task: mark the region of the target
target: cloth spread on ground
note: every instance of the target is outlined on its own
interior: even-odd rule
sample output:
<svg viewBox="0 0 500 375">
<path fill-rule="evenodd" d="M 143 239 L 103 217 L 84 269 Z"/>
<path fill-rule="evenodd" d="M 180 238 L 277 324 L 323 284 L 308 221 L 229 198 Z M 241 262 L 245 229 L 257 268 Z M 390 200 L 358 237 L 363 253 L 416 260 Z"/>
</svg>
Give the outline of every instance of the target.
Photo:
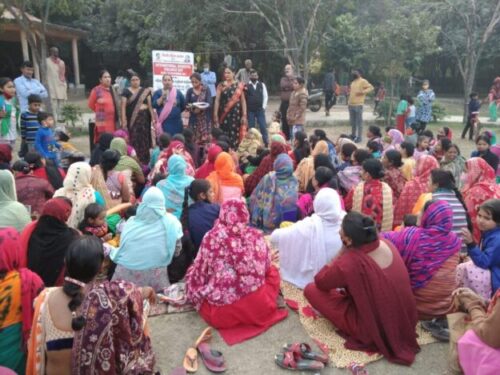
<svg viewBox="0 0 500 375">
<path fill-rule="evenodd" d="M 314 339 L 326 345 L 329 350 L 329 356 L 332 366 L 339 368 L 346 368 L 352 363 L 361 363 L 365 364 L 379 360 L 384 357 L 380 354 L 371 352 L 351 350 L 345 347 L 346 340 L 340 335 L 330 321 L 323 317 L 312 317 L 306 312 L 310 306 L 304 295 L 302 290 L 285 281 L 281 281 L 281 290 L 286 301 L 298 302 L 298 312 L 300 321 L 307 333 Z M 431 334 L 423 329 L 418 323 L 416 329 L 417 337 L 417 341 L 420 346 L 435 343 L 437 340 L 432 337 Z"/>
</svg>

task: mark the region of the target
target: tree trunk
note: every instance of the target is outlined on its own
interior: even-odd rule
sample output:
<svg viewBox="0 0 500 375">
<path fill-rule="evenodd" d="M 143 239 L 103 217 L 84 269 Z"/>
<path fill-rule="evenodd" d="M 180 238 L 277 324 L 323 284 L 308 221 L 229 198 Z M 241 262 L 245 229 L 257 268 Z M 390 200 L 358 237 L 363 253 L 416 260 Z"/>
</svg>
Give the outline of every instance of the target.
<svg viewBox="0 0 500 375">
<path fill-rule="evenodd" d="M 392 78 L 390 79 L 391 87 L 390 94 L 389 105 L 388 114 L 386 120 L 386 125 L 389 126 L 391 125 L 392 117 L 393 104 L 394 92 L 394 88 L 395 84 L 394 82 L 394 78 Z"/>
</svg>

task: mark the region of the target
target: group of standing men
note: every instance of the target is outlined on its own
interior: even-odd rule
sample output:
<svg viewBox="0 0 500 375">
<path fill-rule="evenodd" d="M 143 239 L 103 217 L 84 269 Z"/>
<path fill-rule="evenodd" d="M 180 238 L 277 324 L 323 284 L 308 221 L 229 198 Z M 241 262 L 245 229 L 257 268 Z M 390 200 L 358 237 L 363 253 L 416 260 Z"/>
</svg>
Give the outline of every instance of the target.
<svg viewBox="0 0 500 375">
<path fill-rule="evenodd" d="M 33 77 L 34 73 L 34 65 L 29 61 L 24 61 L 21 66 L 21 76 L 15 79 L 14 82 L 21 112 L 25 112 L 28 108 L 28 97 L 33 94 L 38 95 L 43 99 L 50 96 L 51 106 L 55 120 L 61 120 L 61 115 L 62 109 L 67 99 L 67 90 L 66 69 L 64 61 L 59 56 L 59 51 L 57 47 L 52 47 L 49 51 L 49 56 L 46 60 L 47 72 L 46 83 L 47 81 L 48 91 L 40 81 Z"/>
</svg>

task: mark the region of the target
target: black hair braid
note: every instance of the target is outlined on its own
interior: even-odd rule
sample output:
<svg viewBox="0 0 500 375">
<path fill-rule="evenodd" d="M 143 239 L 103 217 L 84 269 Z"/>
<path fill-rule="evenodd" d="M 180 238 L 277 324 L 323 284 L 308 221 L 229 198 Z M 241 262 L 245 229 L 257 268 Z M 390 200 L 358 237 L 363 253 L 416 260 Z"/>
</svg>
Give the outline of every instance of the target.
<svg viewBox="0 0 500 375">
<path fill-rule="evenodd" d="M 85 323 L 85 319 L 82 315 L 78 316 L 76 315 L 76 311 L 81 304 L 83 300 L 83 294 L 81 290 L 81 287 L 72 283 L 65 281 L 63 287 L 63 291 L 67 296 L 71 298 L 68 304 L 68 308 L 72 313 L 72 319 L 71 326 L 74 331 L 79 331 L 84 327 Z"/>
<path fill-rule="evenodd" d="M 184 197 L 182 208 L 181 221 L 182 227 L 184 232 L 188 230 L 188 212 L 189 192 L 189 186 L 185 188 Z"/>
</svg>

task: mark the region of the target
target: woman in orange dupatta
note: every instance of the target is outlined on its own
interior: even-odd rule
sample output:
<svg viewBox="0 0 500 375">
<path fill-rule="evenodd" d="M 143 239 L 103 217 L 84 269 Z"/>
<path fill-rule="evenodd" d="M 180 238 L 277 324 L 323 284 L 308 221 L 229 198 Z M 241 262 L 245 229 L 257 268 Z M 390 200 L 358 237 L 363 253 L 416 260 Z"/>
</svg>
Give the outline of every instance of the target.
<svg viewBox="0 0 500 375">
<path fill-rule="evenodd" d="M 236 150 L 240 141 L 243 137 L 246 130 L 247 122 L 247 109 L 244 91 L 244 84 L 240 82 L 235 81 L 234 76 L 234 72 L 231 67 L 226 67 L 224 71 L 224 77 L 225 81 L 218 85 L 214 108 L 214 122 L 215 126 L 219 126 L 222 130 L 229 138 L 231 149 Z"/>
<path fill-rule="evenodd" d="M 113 91 L 111 87 L 111 76 L 109 72 L 103 69 L 100 73 L 99 78 L 100 84 L 91 90 L 88 100 L 88 106 L 95 114 L 94 143 L 97 143 L 100 137 L 104 133 L 113 133 L 117 128 L 117 124 L 119 124 L 119 120 L 116 102 Z"/>
<path fill-rule="evenodd" d="M 241 176 L 234 172 L 235 166 L 233 159 L 228 153 L 222 152 L 217 157 L 214 166 L 214 171 L 206 178 L 210 183 L 215 195 L 214 203 L 219 203 L 221 204 L 227 200 L 233 198 L 242 198 L 244 190 L 243 180 Z"/>
</svg>

